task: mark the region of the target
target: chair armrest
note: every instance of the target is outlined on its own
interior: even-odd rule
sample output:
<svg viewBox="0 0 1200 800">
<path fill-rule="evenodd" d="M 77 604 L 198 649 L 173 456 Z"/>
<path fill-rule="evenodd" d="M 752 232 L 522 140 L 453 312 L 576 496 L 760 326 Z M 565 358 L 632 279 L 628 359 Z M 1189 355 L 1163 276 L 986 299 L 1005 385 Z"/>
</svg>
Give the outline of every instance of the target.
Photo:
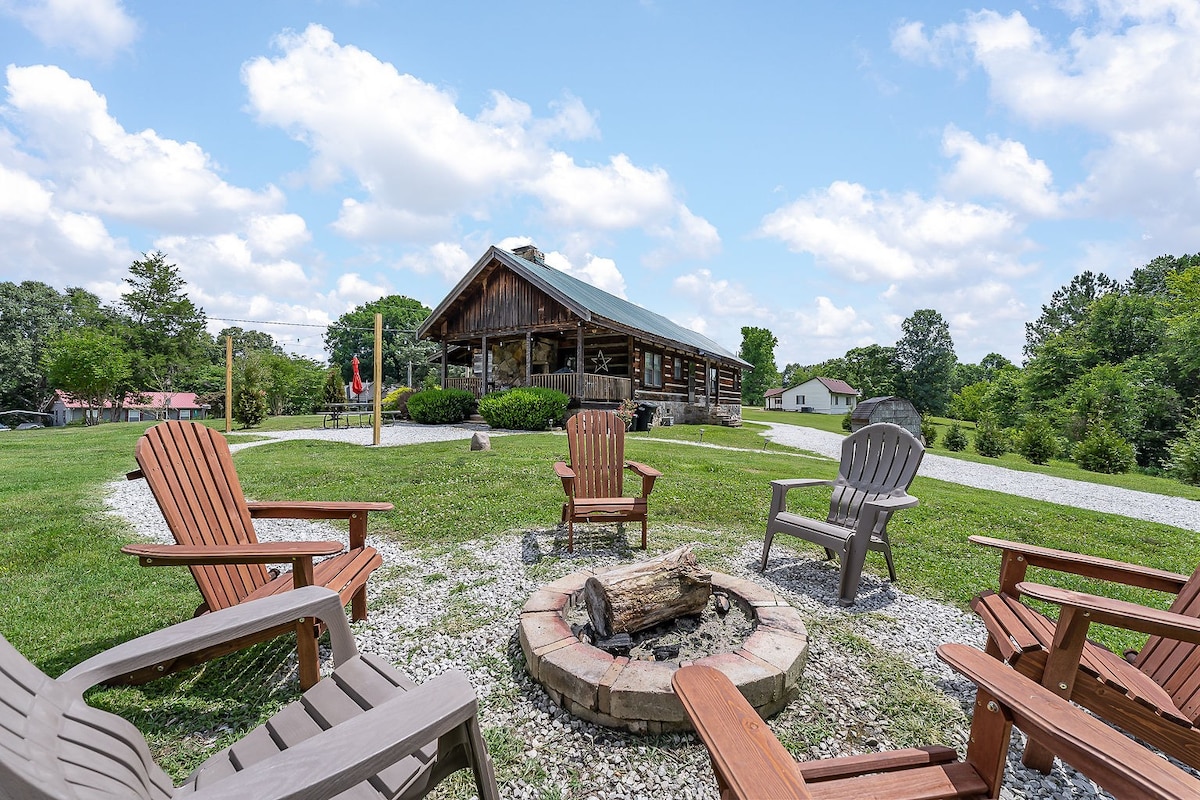
<svg viewBox="0 0 1200 800">
<path fill-rule="evenodd" d="M 873 507 L 881 511 L 892 511 L 919 506 L 919 499 L 905 493 L 864 501 L 864 506 L 868 506 Z"/>
<path fill-rule="evenodd" d="M 972 681 L 1010 715 L 1017 727 L 1043 743 L 1064 761 L 1118 797 L 1157 798 L 1163 800 L 1196 797 L 1200 789 L 1200 782 L 1156 754 L 1084 712 L 1018 672 L 981 651 L 959 644 L 943 644 L 937 648 L 938 657 L 952 668 Z M 976 704 L 975 714 L 994 713 L 985 704 Z"/>
<path fill-rule="evenodd" d="M 346 549 L 340 541 L 316 541 L 312 542 L 264 542 L 252 544 L 224 545 L 199 545 L 130 544 L 121 548 L 122 553 L 137 556 L 143 566 L 202 565 L 252 563 L 276 563 L 336 554 Z"/>
<path fill-rule="evenodd" d="M 351 719 L 336 725 L 298 744 L 206 786 L 187 796 L 196 800 L 274 800 L 278 798 L 331 798 L 355 786 L 442 736 L 470 722 L 477 714 L 477 703 L 474 690 L 462 672 L 451 671 L 397 696 Z M 478 760 L 487 756 L 477 753 Z"/>
<path fill-rule="evenodd" d="M 631 461 L 625 461 L 625 468 L 633 472 L 642 478 L 642 488 L 641 497 L 647 497 L 651 494 L 656 479 L 663 474 L 658 470 L 642 463 Z"/>
<path fill-rule="evenodd" d="M 560 478 L 564 492 L 568 497 L 572 497 L 574 493 L 573 487 L 575 478 L 575 473 L 573 469 L 563 461 L 559 461 L 554 463 L 554 468 L 556 475 Z"/>
<path fill-rule="evenodd" d="M 780 479 L 771 481 L 772 487 L 781 489 L 785 492 L 795 488 L 800 488 L 816 486 L 834 486 L 835 482 L 832 480 L 809 478 L 796 478 L 794 479 Z"/>
<path fill-rule="evenodd" d="M 59 683 L 68 683 L 79 692 L 117 677 L 257 632 L 296 623 L 307 617 L 314 617 L 324 622 L 329 632 L 335 664 L 341 664 L 358 653 L 341 600 L 337 592 L 321 587 L 309 586 L 248 602 L 197 617 L 120 644 L 77 665 L 58 678 Z"/>
<path fill-rule="evenodd" d="M 1013 586 L 1024 579 L 1026 566 L 1036 566 L 1076 575 L 1177 594 L 1189 580 L 1188 576 L 1129 563 L 989 537 L 973 535 L 967 538 L 973 543 L 1002 550 L 1001 591 L 1012 591 Z"/>
<path fill-rule="evenodd" d="M 391 502 L 366 502 L 344 501 L 336 502 L 314 501 L 248 501 L 247 506 L 253 518 L 325 519 L 351 519 L 357 514 L 373 511 L 389 511 L 395 509 Z"/>
<path fill-rule="evenodd" d="M 1124 601 L 1028 582 L 1021 582 L 1018 586 L 1019 591 L 1026 596 L 1063 606 L 1081 609 L 1091 623 L 1104 624 L 1167 638 L 1200 644 L 1200 619 Z"/>
<path fill-rule="evenodd" d="M 672 676 L 672 686 L 699 736 L 709 753 L 723 796 L 738 798 L 812 798 L 794 759 L 724 673 L 711 667 L 692 665 L 680 668 Z"/>
</svg>

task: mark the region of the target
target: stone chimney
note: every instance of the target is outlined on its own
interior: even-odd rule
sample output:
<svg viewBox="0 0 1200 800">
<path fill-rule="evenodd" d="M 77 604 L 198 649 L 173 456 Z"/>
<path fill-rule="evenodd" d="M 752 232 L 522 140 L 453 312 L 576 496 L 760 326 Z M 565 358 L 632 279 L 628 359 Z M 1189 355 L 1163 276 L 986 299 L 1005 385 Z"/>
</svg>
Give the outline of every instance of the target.
<svg viewBox="0 0 1200 800">
<path fill-rule="evenodd" d="M 514 248 L 512 252 L 517 256 L 537 264 L 545 265 L 544 254 L 532 244 Z"/>
</svg>

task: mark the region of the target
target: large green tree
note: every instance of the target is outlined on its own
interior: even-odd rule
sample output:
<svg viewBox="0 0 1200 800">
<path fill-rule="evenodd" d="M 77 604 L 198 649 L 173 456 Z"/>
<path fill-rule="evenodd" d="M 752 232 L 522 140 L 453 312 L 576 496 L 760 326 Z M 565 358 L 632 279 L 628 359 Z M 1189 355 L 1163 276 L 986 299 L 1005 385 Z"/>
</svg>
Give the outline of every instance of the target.
<svg viewBox="0 0 1200 800">
<path fill-rule="evenodd" d="M 48 346 L 42 361 L 49 382 L 87 405 L 89 412 L 86 418 L 89 425 L 100 421 L 100 413 L 107 402 L 114 401 L 114 395 L 131 375 L 131 358 L 123 342 L 115 336 L 90 326 L 63 331 Z"/>
<path fill-rule="evenodd" d="M 1069 284 L 1055 291 L 1049 304 L 1043 305 L 1039 319 L 1026 324 L 1026 335 L 1025 356 L 1033 357 L 1045 341 L 1083 321 L 1092 302 L 1102 296 L 1119 288 L 1118 282 L 1101 273 L 1085 271 L 1073 278 Z"/>
<path fill-rule="evenodd" d="M 130 264 L 129 275 L 124 279 L 128 289 L 122 296 L 121 308 L 127 316 L 124 337 L 133 355 L 132 370 L 129 387 L 131 391 L 151 390 L 176 391 L 194 380 L 207 360 L 212 343 L 205 331 L 205 313 L 189 299 L 185 291 L 186 283 L 176 265 L 168 263 L 166 254 L 156 251 Z"/>
<path fill-rule="evenodd" d="M 13 409 L 45 411 L 53 401 L 53 387 L 46 379 L 42 359 L 48 345 L 53 338 L 71 325 L 66 298 L 48 284 L 34 281 L 25 281 L 21 283 L 0 282 L 0 410 Z"/>
<path fill-rule="evenodd" d="M 382 337 L 383 383 L 408 385 L 408 365 L 412 363 L 412 379 L 414 384 L 421 385 L 426 376 L 437 368 L 428 361 L 436 351 L 436 344 L 416 339 L 416 330 L 432 311 L 416 300 L 400 295 L 391 295 L 359 306 L 343 315 L 327 329 L 324 341 L 331 363 L 341 371 L 343 380 L 349 382 L 352 375 L 351 360 L 356 355 L 360 360 L 360 373 L 364 381 L 370 381 L 374 355 L 374 314 L 381 313 L 384 331 Z"/>
<path fill-rule="evenodd" d="M 904 395 L 920 412 L 943 413 L 948 406 L 951 394 L 950 389 L 952 372 L 957 360 L 948 325 L 940 313 L 932 309 L 920 309 L 902 323 L 902 335 L 895 347 L 897 361 L 900 367 Z"/>
<path fill-rule="evenodd" d="M 780 387 L 781 376 L 776 365 L 774 349 L 779 342 L 769 329 L 759 327 L 745 326 L 740 329 L 743 337 L 738 356 L 753 365 L 753 370 L 745 374 L 742 384 L 743 403 L 752 406 L 762 406 L 765 401 L 764 395 L 767 389 Z"/>
<path fill-rule="evenodd" d="M 858 390 L 864 399 L 896 394 L 900 371 L 895 348 L 875 344 L 849 349 L 843 358 L 844 373 L 828 376 L 842 379 Z"/>
</svg>

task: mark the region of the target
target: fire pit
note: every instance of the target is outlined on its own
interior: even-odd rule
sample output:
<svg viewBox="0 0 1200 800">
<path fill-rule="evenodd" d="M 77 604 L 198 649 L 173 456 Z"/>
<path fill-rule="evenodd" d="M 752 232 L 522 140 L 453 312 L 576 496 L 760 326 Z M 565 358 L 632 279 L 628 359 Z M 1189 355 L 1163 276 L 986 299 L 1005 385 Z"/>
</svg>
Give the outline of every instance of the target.
<svg viewBox="0 0 1200 800">
<path fill-rule="evenodd" d="M 772 592 L 752 582 L 719 573 L 711 573 L 713 596 L 727 598 L 731 625 L 725 629 L 747 631 L 744 641 L 728 643 L 725 651 L 690 657 L 686 646 L 679 656 L 672 656 L 670 646 L 658 648 L 657 661 L 652 646 L 631 648 L 629 656 L 618 646 L 611 653 L 591 643 L 597 638 L 583 615 L 584 587 L 594 571 L 575 572 L 536 591 L 524 606 L 519 625 L 519 637 L 529 673 L 560 707 L 579 717 L 607 727 L 652 734 L 690 729 L 691 725 L 670 684 L 673 673 L 681 666 L 692 663 L 715 667 L 727 675 L 763 718 L 776 713 L 798 694 L 797 685 L 807 654 L 807 634 L 798 611 Z M 744 626 L 734 615 L 744 615 Z"/>
</svg>

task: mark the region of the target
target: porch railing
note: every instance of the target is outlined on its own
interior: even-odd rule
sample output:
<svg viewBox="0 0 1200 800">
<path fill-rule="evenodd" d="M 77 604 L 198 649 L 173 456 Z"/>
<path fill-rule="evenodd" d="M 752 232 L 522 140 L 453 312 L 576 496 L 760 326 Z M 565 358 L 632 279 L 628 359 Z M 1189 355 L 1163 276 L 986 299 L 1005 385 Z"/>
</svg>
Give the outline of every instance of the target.
<svg viewBox="0 0 1200 800">
<path fill-rule="evenodd" d="M 580 376 L 575 373 L 555 373 L 532 375 L 532 385 L 554 389 L 568 395 L 583 400 L 616 402 L 631 397 L 631 381 L 627 378 L 585 373 L 580 382 Z M 451 377 L 446 380 L 446 388 L 460 389 L 470 391 L 478 397 L 484 393 L 483 381 L 476 377 L 457 378 Z"/>
</svg>

